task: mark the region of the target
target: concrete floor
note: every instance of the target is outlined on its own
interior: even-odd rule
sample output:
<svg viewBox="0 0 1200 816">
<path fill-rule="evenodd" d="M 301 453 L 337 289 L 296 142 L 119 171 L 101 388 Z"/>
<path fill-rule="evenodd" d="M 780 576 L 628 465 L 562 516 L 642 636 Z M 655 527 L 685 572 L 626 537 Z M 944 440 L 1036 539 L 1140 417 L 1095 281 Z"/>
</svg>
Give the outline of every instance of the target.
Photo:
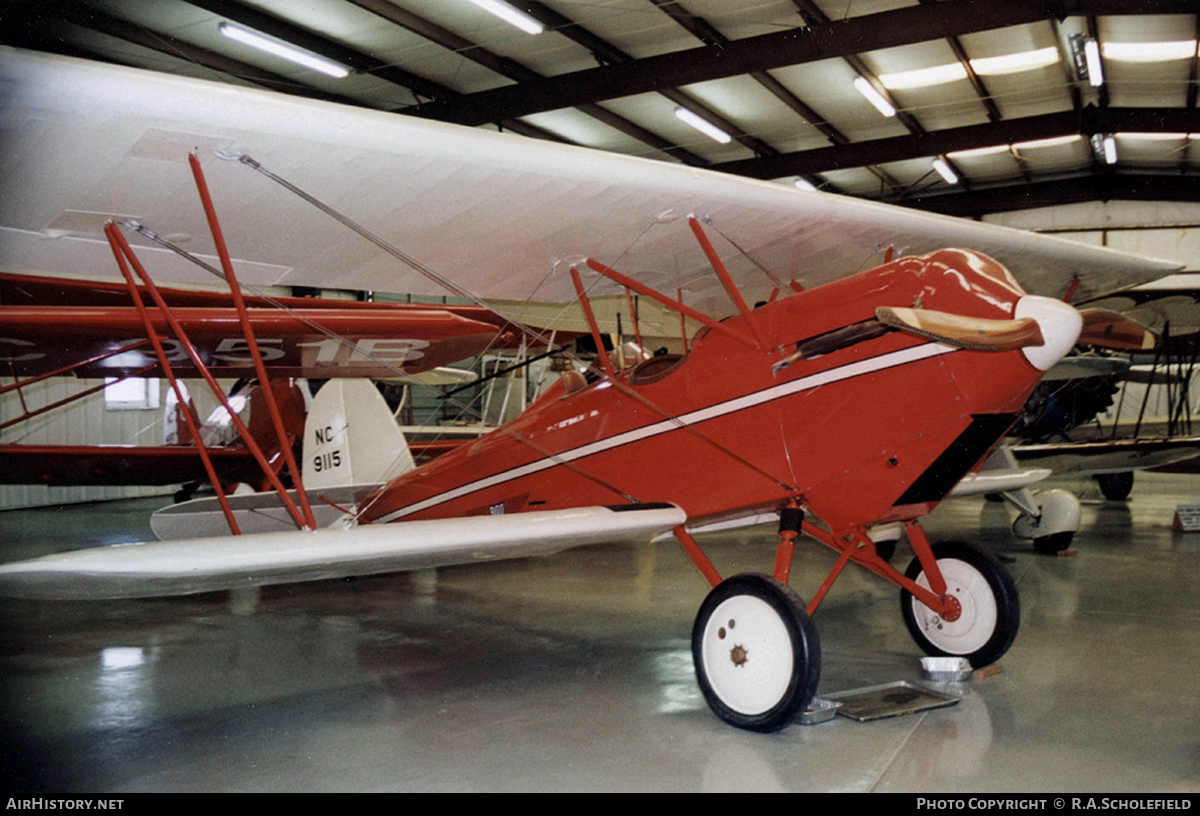
<svg viewBox="0 0 1200 816">
<path fill-rule="evenodd" d="M 673 544 L 600 547 L 534 560 L 266 590 L 254 614 L 233 614 L 225 596 L 83 604 L 0 601 L 4 788 L 14 792 L 261 791 L 625 791 L 1200 792 L 1200 536 L 1170 530 L 1175 505 L 1200 503 L 1199 477 L 1141 475 L 1128 502 L 1105 502 L 1084 482 L 1084 518 L 1074 557 L 1043 557 L 1007 533 L 1011 511 L 978 499 L 947 502 L 927 521 L 931 539 L 971 538 L 991 548 L 1011 570 L 1021 592 L 1022 629 L 999 674 L 951 687 L 962 702 L 951 708 L 868 723 L 841 719 L 765 735 L 734 730 L 709 713 L 694 680 L 689 644 L 690 624 L 707 586 Z M 895 588 L 851 566 L 816 615 L 824 653 L 820 694 L 900 680 L 918 681 L 918 652 L 903 626 Z M 56 550 L 150 537 L 146 516 L 155 502 L 139 501 L 0 513 L 4 561 Z M 772 530 L 702 541 L 722 574 L 769 570 L 773 552 Z M 799 550 L 791 584 L 809 598 L 832 563 L 832 554 L 810 543 Z M 902 544 L 895 562 L 903 568 L 911 554 Z"/>
</svg>

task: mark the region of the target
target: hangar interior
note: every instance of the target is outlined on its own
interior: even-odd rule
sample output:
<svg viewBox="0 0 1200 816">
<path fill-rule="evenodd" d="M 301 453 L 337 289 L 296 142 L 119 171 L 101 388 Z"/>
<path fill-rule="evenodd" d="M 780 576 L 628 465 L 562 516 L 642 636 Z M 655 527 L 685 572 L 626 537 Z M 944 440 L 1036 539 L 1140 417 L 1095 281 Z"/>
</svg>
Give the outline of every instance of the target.
<svg viewBox="0 0 1200 816">
<path fill-rule="evenodd" d="M 946 501 L 926 520 L 931 539 L 976 541 L 1002 561 L 1021 592 L 1021 628 L 1015 646 L 992 671 L 933 688 L 954 698 L 950 707 L 863 723 L 841 718 L 764 735 L 733 729 L 711 714 L 693 676 L 689 634 L 706 585 L 674 542 L 596 546 L 533 559 L 268 588 L 252 598 L 215 593 L 168 599 L 57 603 L 2 599 L 5 781 L 12 791 L 548 791 L 555 790 L 925 792 L 1127 791 L 1195 794 L 1200 786 L 1200 537 L 1181 517 L 1200 504 L 1195 459 L 1165 472 L 1137 472 L 1127 498 L 1109 498 L 1091 475 L 1061 471 L 1044 484 L 1072 491 L 1083 505 L 1070 550 L 1047 556 L 1012 534 L 1014 510 L 981 497 Z M 977 3 L 966 0 L 561 0 L 514 3 L 532 34 L 467 0 L 255 0 L 11 2 L 0 8 L 0 46 L 500 131 L 1028 230 L 1177 263 L 1177 275 L 1100 303 L 1178 341 L 1174 358 L 1139 354 L 1132 364 L 1157 373 L 1114 386 L 1088 422 L 1066 435 L 1194 437 L 1200 386 L 1192 375 L 1200 329 L 1199 18 L 1192 2 L 1157 0 Z M 148 514 L 170 502 L 180 486 L 0 484 L 3 562 L 74 549 L 152 539 Z M 815 617 L 823 650 L 820 696 L 888 683 L 920 684 L 919 650 L 903 627 L 894 588 L 851 567 Z M 60 377 L 0 395 L 2 422 L 92 388 L 97 394 L 0 433 L 0 444 L 158 444 L 169 387 L 157 379 L 134 396 L 106 392 L 97 381 Z M 776 531 L 766 526 L 701 539 L 722 574 L 769 569 Z M 541 373 L 472 386 L 461 401 L 493 420 L 509 417 L 538 392 Z M 42 190 L 3 185 L 4 238 L 31 233 L 89 237 L 22 214 Z M 397 414 L 411 428 L 460 423 L 437 388 L 407 388 Z M 229 29 L 250 30 L 348 68 L 333 78 L 230 38 Z M 810 542 L 798 548 L 790 585 L 805 599 L 816 593 L 835 556 Z M 6 251 L 3 272 L 72 274 L 73 268 L 39 268 Z M 378 300 L 456 302 L 399 291 L 371 293 Z M 483 377 L 502 363 L 479 357 L 457 364 Z M 21 156 L 6 150 L 1 168 L 11 180 Z M 894 561 L 902 570 L 913 551 L 901 541 Z M 676 351 L 675 326 L 657 339 Z"/>
</svg>

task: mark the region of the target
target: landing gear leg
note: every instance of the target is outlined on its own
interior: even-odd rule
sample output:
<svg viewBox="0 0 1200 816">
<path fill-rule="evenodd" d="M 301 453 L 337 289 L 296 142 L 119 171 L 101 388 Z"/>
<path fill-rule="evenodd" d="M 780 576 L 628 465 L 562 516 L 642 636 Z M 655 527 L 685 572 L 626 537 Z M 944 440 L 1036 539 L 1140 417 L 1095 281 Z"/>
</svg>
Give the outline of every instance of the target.
<svg viewBox="0 0 1200 816">
<path fill-rule="evenodd" d="M 1005 498 L 1017 506 L 1021 511 L 1012 528 L 1015 535 L 1022 538 L 1031 539 L 1036 550 L 1044 554 L 1055 554 L 1068 548 L 1080 524 L 1080 503 L 1073 493 L 1059 489 L 1042 491 L 1035 496 L 1027 489 L 1013 493 L 1004 493 Z"/>
<path fill-rule="evenodd" d="M 756 731 L 774 731 L 789 725 L 808 704 L 816 691 L 820 673 L 820 648 L 816 630 L 799 597 L 787 586 L 765 575 L 747 574 L 726 579 L 712 590 L 699 610 L 693 629 L 692 650 L 699 685 L 711 709 L 723 720 L 738 727 Z"/>
</svg>

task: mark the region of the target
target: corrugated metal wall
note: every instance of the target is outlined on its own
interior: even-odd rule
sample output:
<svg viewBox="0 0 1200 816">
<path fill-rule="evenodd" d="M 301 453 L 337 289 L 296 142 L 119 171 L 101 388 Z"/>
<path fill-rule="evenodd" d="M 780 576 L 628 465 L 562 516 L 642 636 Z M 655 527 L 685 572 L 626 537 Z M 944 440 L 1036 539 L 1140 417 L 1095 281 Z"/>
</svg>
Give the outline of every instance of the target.
<svg viewBox="0 0 1200 816">
<path fill-rule="evenodd" d="M 1038 209 L 987 216 L 984 220 L 993 223 L 1057 235 L 1063 238 L 1148 256 L 1177 261 L 1193 272 L 1200 271 L 1200 203 L 1123 202 L 1089 202 L 1059 207 Z"/>
<path fill-rule="evenodd" d="M 101 391 L 36 418 L 13 426 L 0 433 L 0 442 L 38 444 L 162 444 L 162 409 L 139 409 L 107 410 Z M 49 505 L 168 493 L 174 488 L 146 487 L 49 487 L 42 485 L 0 485 L 0 508 Z M 25 405 L 32 411 L 99 385 L 103 381 L 58 377 L 22 388 Z M 6 421 L 22 414 L 21 401 L 15 391 L 0 397 L 0 418 Z"/>
</svg>

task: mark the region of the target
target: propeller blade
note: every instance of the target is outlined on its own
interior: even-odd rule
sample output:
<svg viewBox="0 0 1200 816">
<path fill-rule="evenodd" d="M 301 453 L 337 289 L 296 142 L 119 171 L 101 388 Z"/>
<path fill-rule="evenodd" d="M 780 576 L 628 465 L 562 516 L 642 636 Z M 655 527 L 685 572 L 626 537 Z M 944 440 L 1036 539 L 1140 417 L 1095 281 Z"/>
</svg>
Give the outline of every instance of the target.
<svg viewBox="0 0 1200 816">
<path fill-rule="evenodd" d="M 1149 330 L 1119 313 L 1104 309 L 1092 308 L 1080 310 L 1083 320 L 1083 327 L 1078 342 L 1087 345 L 1114 350 L 1141 351 L 1152 350 L 1157 344 L 1159 337 Z"/>
<path fill-rule="evenodd" d="M 876 319 L 890 327 L 965 350 L 982 351 L 1011 351 L 1044 345 L 1045 341 L 1037 321 L 1032 318 L 1005 320 L 977 318 L 930 310 L 895 307 L 879 307 L 876 311 Z"/>
</svg>

